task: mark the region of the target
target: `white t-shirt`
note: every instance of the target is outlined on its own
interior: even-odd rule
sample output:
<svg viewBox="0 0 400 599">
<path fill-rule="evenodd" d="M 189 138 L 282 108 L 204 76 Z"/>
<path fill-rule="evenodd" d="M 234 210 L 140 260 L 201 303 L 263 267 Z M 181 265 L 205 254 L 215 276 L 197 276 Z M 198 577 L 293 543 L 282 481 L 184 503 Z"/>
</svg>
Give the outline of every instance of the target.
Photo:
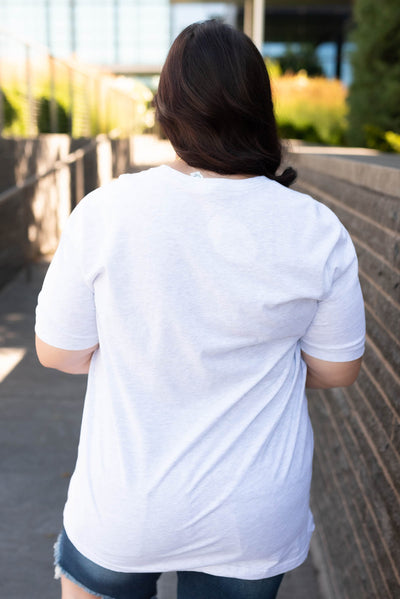
<svg viewBox="0 0 400 599">
<path fill-rule="evenodd" d="M 72 351 L 99 344 L 90 366 L 77 463 L 70 485 L 64 516 L 65 531 L 80 552 L 103 567 L 124 572 L 152 572 L 188 570 L 247 579 L 263 578 L 290 570 L 305 560 L 314 524 L 309 506 L 313 440 L 305 393 L 306 368 L 300 350 L 323 360 L 348 361 L 362 356 L 364 344 L 364 312 L 357 271 L 357 260 L 350 237 L 335 215 L 323 204 L 261 176 L 247 179 L 196 178 L 163 166 L 122 177 L 85 197 L 71 215 L 39 296 L 36 333 L 45 343 Z"/>
</svg>

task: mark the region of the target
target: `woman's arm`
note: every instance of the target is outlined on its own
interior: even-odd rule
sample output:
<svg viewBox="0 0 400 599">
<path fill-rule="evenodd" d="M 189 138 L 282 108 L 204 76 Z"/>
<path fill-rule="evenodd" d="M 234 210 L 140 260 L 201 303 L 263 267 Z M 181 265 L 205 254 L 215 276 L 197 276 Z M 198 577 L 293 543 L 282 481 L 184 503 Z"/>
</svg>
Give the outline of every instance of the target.
<svg viewBox="0 0 400 599">
<path fill-rule="evenodd" d="M 46 343 L 36 336 L 36 350 L 39 361 L 42 365 L 48 368 L 53 368 L 71 374 L 86 374 L 89 372 L 89 368 L 92 356 L 94 352 L 99 346 L 98 344 L 86 349 L 80 350 L 66 350 L 55 347 Z"/>
<path fill-rule="evenodd" d="M 307 366 L 306 388 L 323 389 L 338 387 L 347 387 L 354 383 L 359 373 L 362 361 L 362 357 L 348 362 L 334 362 L 317 359 L 309 355 L 302 351 L 302 357 Z"/>
</svg>

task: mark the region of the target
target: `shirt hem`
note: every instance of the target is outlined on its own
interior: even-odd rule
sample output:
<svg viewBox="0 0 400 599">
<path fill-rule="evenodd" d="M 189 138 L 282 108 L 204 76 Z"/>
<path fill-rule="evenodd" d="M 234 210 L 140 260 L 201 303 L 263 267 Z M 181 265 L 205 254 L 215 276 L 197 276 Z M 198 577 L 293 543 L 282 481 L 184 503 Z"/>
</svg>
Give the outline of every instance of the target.
<svg viewBox="0 0 400 599">
<path fill-rule="evenodd" d="M 355 360 L 363 356 L 365 349 L 365 342 L 363 341 L 356 345 L 351 348 L 323 349 L 310 345 L 305 342 L 301 342 L 300 346 L 303 351 L 307 354 L 318 359 L 335 362 L 342 362 Z"/>
<path fill-rule="evenodd" d="M 55 335 L 37 324 L 35 327 L 35 333 L 39 339 L 51 346 L 68 351 L 78 351 L 90 348 L 97 344 L 99 341 L 98 337 L 88 337 L 72 338 L 62 337 L 59 335 Z"/>
<path fill-rule="evenodd" d="M 191 571 L 202 572 L 216 576 L 246 579 L 249 580 L 256 580 L 283 574 L 300 566 L 307 558 L 310 548 L 310 541 L 309 541 L 305 550 L 299 554 L 297 557 L 282 563 L 273 568 L 269 568 L 251 575 L 248 574 L 247 568 L 243 569 L 239 566 L 233 565 L 228 568 L 225 567 L 221 568 L 219 566 L 208 568 L 191 569 Z"/>
<path fill-rule="evenodd" d="M 248 566 L 242 566 L 234 563 L 222 565 L 194 567 L 180 567 L 176 564 L 170 567 L 158 563 L 140 566 L 140 567 L 118 565 L 111 561 L 100 558 L 92 552 L 85 549 L 80 543 L 76 544 L 66 529 L 66 525 L 64 521 L 64 528 L 68 536 L 78 551 L 88 559 L 102 567 L 116 572 L 129 573 L 136 573 L 188 571 L 201 572 L 216 576 L 249 580 L 256 580 L 274 576 L 285 573 L 298 567 L 304 562 L 308 555 L 310 548 L 310 543 L 314 528 L 309 532 L 305 548 L 293 558 L 279 563 L 272 567 L 258 568 L 253 570 Z"/>
</svg>

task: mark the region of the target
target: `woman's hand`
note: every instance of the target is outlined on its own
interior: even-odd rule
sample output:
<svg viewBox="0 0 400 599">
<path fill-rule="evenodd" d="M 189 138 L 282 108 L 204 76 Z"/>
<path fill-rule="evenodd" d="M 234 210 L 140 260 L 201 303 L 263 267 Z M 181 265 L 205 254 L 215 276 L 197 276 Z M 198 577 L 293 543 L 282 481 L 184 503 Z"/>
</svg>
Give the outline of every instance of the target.
<svg viewBox="0 0 400 599">
<path fill-rule="evenodd" d="M 55 347 L 46 343 L 36 336 L 36 350 L 39 361 L 44 367 L 56 369 L 66 373 L 75 374 L 87 374 L 89 371 L 90 362 L 94 352 L 98 349 L 99 345 L 97 344 L 89 348 L 81 350 L 66 350 Z"/>
</svg>

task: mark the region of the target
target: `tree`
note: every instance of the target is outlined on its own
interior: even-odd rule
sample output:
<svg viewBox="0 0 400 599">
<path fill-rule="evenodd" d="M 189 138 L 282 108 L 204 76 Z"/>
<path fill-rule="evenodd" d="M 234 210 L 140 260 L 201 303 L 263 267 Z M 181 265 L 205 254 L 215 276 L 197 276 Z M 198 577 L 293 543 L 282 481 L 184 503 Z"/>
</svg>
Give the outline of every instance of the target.
<svg viewBox="0 0 400 599">
<path fill-rule="evenodd" d="M 385 134 L 390 131 L 400 134 L 400 0 L 355 0 L 354 15 L 356 25 L 353 35 L 355 49 L 352 55 L 353 79 L 349 93 L 349 129 L 348 134 L 349 142 L 355 145 L 365 145 L 384 150 L 391 149 Z"/>
</svg>

